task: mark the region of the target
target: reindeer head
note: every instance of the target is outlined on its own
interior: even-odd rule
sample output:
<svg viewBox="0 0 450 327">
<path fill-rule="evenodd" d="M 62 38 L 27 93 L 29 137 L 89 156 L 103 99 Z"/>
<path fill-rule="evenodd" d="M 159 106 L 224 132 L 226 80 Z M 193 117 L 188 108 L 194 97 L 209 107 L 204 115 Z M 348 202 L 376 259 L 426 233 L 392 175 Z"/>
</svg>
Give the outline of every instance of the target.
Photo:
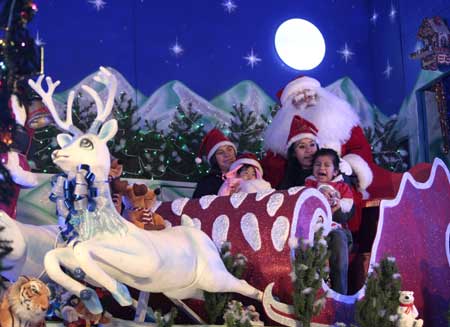
<svg viewBox="0 0 450 327">
<path fill-rule="evenodd" d="M 104 106 L 97 92 L 93 89 L 86 85 L 82 85 L 82 89 L 88 93 L 95 101 L 97 109 L 97 115 L 88 132 L 84 133 L 72 124 L 72 108 L 75 92 L 70 91 L 67 102 L 67 113 L 65 121 L 61 120 L 56 110 L 52 97 L 55 89 L 60 84 L 59 80 L 53 83 L 50 77 L 45 78 L 49 89 L 46 93 L 42 87 L 43 74 L 38 78 L 36 82 L 30 79 L 29 84 L 42 98 L 52 115 L 58 127 L 70 133 L 71 134 L 64 133 L 57 135 L 57 141 L 61 149 L 53 151 L 52 156 L 53 162 L 65 172 L 70 177 L 76 173 L 77 167 L 81 164 L 87 164 L 95 175 L 97 180 L 107 180 L 110 167 L 110 156 L 107 143 L 117 133 L 117 120 L 111 119 L 104 123 L 106 119 L 111 113 L 117 88 L 117 79 L 106 69 L 100 66 L 100 71 L 98 75 L 94 77 L 95 81 L 105 84 L 108 88 L 108 99 Z M 101 125 L 100 133 L 97 131 Z"/>
</svg>

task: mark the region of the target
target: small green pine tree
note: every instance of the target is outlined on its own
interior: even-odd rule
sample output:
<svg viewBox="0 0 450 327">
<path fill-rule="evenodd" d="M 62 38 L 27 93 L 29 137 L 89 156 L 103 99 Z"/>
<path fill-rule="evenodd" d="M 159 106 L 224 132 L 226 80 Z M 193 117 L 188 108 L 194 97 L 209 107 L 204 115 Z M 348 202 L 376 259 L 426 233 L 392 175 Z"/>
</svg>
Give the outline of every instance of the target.
<svg viewBox="0 0 450 327">
<path fill-rule="evenodd" d="M 374 129 L 369 128 L 365 128 L 364 131 L 368 141 L 371 146 L 374 161 L 380 166 L 395 172 L 405 172 L 409 167 L 409 155 L 407 150 L 404 145 L 398 143 L 392 136 L 392 131 L 397 121 L 397 117 L 393 117 L 384 124 L 377 119 L 375 123 Z"/>
<path fill-rule="evenodd" d="M 329 256 L 327 248 L 327 244 L 323 236 L 323 227 L 314 234 L 314 240 L 311 245 L 310 241 L 301 239 L 298 246 L 295 250 L 295 254 L 293 262 L 293 284 L 294 288 L 293 299 L 295 314 L 303 327 L 309 327 L 313 316 L 319 314 L 325 302 L 325 293 L 319 296 L 318 293 L 321 288 L 322 280 L 327 279 L 328 273 L 327 263 Z"/>
<path fill-rule="evenodd" d="M 238 105 L 233 105 L 233 112 L 230 113 L 233 117 L 231 121 L 229 138 L 232 142 L 238 145 L 238 152 L 249 152 L 254 153 L 258 156 L 260 156 L 262 145 L 262 134 L 266 126 L 266 124 L 258 119 L 258 116 L 252 111 L 246 110 L 243 104 Z"/>
<path fill-rule="evenodd" d="M 218 320 L 224 313 L 225 308 L 227 304 L 231 299 L 232 293 L 214 293 L 204 292 L 205 302 L 205 309 L 208 317 L 208 321 L 210 324 L 214 324 L 218 323 Z M 242 278 L 246 270 L 247 264 L 247 259 L 242 254 L 238 254 L 234 256 L 231 253 L 231 244 L 227 242 L 222 245 L 220 253 L 225 266 L 229 272 L 233 275 L 238 278 Z"/>
<path fill-rule="evenodd" d="M 169 327 L 173 326 L 176 317 L 178 313 L 176 309 L 177 308 L 172 307 L 171 311 L 167 314 L 163 316 L 160 310 L 156 311 L 155 312 L 156 327 Z"/>
<path fill-rule="evenodd" d="M 243 306 L 241 302 L 235 301 L 233 300 L 228 303 L 227 308 L 223 316 L 224 322 L 227 327 L 252 327 L 251 321 L 251 317 Z"/>
<path fill-rule="evenodd" d="M 365 297 L 356 304 L 355 319 L 360 327 L 392 327 L 396 326 L 397 312 L 399 293 L 401 289 L 401 280 L 394 257 L 388 257 L 381 260 L 380 264 L 374 266 L 368 278 L 366 288 Z"/>
<path fill-rule="evenodd" d="M 200 113 L 192 108 L 192 104 L 188 103 L 187 109 L 179 104 L 176 108 L 177 112 L 174 116 L 173 121 L 169 124 L 169 128 L 166 139 L 167 141 L 165 152 L 165 164 L 167 172 L 165 176 L 168 179 L 186 181 L 197 181 L 199 177 L 206 172 L 206 165 L 196 165 L 195 159 L 202 140 L 205 135 L 204 125 L 202 122 Z"/>
</svg>

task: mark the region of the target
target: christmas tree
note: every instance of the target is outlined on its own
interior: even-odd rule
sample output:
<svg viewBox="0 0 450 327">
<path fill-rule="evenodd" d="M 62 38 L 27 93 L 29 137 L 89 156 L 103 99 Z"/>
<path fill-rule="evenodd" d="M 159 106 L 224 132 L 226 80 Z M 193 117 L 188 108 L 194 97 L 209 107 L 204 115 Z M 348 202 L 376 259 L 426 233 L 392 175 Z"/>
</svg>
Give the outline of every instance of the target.
<svg viewBox="0 0 450 327">
<path fill-rule="evenodd" d="M 205 304 L 205 310 L 207 314 L 209 323 L 214 324 L 218 323 L 218 319 L 224 314 L 225 309 L 227 305 L 231 299 L 232 293 L 214 293 L 204 292 Z M 222 246 L 220 251 L 221 257 L 223 261 L 225 266 L 230 273 L 236 277 L 241 279 L 246 270 L 247 260 L 242 254 L 238 254 L 234 256 L 231 253 L 231 243 L 225 242 Z"/>
<path fill-rule="evenodd" d="M 375 125 L 373 129 L 365 129 L 365 133 L 368 140 L 371 145 L 372 152 L 375 162 L 380 166 L 395 172 L 405 172 L 409 167 L 409 156 L 406 148 L 393 139 L 392 135 L 392 131 L 398 117 L 393 116 L 384 124 L 377 119 L 375 121 Z"/>
<path fill-rule="evenodd" d="M 327 250 L 327 244 L 323 236 L 323 227 L 314 233 L 314 240 L 312 243 L 308 240 L 301 239 L 298 245 L 295 249 L 295 253 L 293 263 L 293 271 L 292 275 L 294 288 L 293 299 L 295 313 L 298 319 L 301 323 L 303 327 L 309 327 L 313 316 L 319 314 L 324 305 L 326 293 L 318 296 L 322 284 L 322 280 L 326 280 L 328 275 L 328 262 L 329 254 Z"/>
<path fill-rule="evenodd" d="M 166 153 L 166 162 L 165 166 L 166 170 L 166 179 L 186 181 L 196 181 L 200 175 L 204 174 L 207 169 L 205 165 L 196 165 L 195 159 L 202 140 L 205 134 L 204 125 L 201 120 L 201 114 L 192 108 L 192 104 L 190 102 L 186 108 L 181 105 L 176 106 L 177 114 L 175 114 L 173 120 L 169 125 L 169 129 L 166 140 L 167 144 Z"/>
<path fill-rule="evenodd" d="M 401 289 L 401 279 L 396 265 L 395 258 L 391 257 L 386 257 L 378 264 L 373 266 L 373 270 L 369 275 L 366 288 L 365 296 L 361 301 L 357 302 L 355 315 L 356 321 L 360 327 L 392 327 L 396 326 L 396 320 L 398 319 L 397 312 L 399 293 Z"/>
<path fill-rule="evenodd" d="M 13 149 L 25 155 L 28 149 L 31 130 L 27 130 L 22 126 L 16 124 L 10 104 L 11 97 L 14 93 L 21 106 L 29 107 L 33 99 L 31 90 L 27 84 L 27 80 L 41 70 L 37 47 L 26 26 L 32 19 L 37 10 L 36 6 L 32 1 L 16 0 L 9 0 L 4 2 L 0 15 L 0 26 L 5 31 L 0 40 L 0 155 L 1 159 L 0 164 L 0 202 L 9 203 L 9 194 L 14 183 L 2 160 L 7 160 L 9 151 Z"/>
<path fill-rule="evenodd" d="M 231 123 L 229 128 L 230 132 L 229 136 L 231 141 L 238 146 L 238 152 L 248 152 L 255 153 L 259 158 L 261 154 L 262 144 L 262 134 L 266 126 L 263 120 L 259 120 L 257 115 L 252 111 L 246 110 L 243 104 L 238 105 L 234 105 L 231 113 L 232 117 Z"/>
</svg>

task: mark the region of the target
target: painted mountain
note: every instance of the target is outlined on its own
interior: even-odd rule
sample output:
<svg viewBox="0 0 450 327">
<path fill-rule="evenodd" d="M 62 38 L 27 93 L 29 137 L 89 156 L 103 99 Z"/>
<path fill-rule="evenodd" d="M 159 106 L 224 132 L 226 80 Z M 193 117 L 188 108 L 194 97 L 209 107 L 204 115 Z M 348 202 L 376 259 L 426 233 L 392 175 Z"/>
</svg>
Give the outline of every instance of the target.
<svg viewBox="0 0 450 327">
<path fill-rule="evenodd" d="M 145 120 L 157 121 L 159 129 L 166 130 L 174 115 L 179 104 L 186 108 L 190 102 L 194 110 L 202 113 L 202 120 L 207 130 L 217 125 L 226 125 L 230 123 L 232 116 L 233 105 L 242 103 L 247 109 L 256 113 L 258 117 L 262 115 L 270 116 L 270 107 L 275 105 L 275 101 L 270 97 L 255 83 L 247 80 L 239 83 L 209 101 L 197 94 L 180 81 L 171 81 L 163 85 L 147 98 L 140 92 L 131 86 L 121 74 L 113 68 L 109 68 L 118 80 L 118 92 L 124 92 L 136 102 L 138 109 L 134 115 L 142 118 L 136 127 L 145 128 Z M 376 106 L 370 104 L 360 90 L 349 77 L 343 77 L 325 88 L 331 92 L 344 99 L 350 103 L 360 117 L 362 126 L 366 128 L 373 128 L 375 121 L 385 122 L 388 118 L 378 110 Z M 93 73 L 71 88 L 77 92 L 81 92 L 81 85 L 85 84 L 92 87 L 98 92 L 104 102 L 108 92 L 103 85 L 93 81 L 93 76 L 97 73 Z M 56 107 L 63 113 L 64 106 L 69 90 L 54 95 Z M 80 100 L 80 106 L 86 106 L 93 100 L 88 96 L 82 96 Z"/>
<path fill-rule="evenodd" d="M 177 81 L 172 81 L 167 83 L 154 92 L 138 110 L 136 114 L 143 119 L 140 120 L 141 128 L 144 127 L 145 120 L 153 121 L 157 120 L 159 128 L 165 130 L 168 126 L 176 112 L 176 108 L 179 104 L 185 108 L 191 103 L 194 111 L 199 111 L 202 115 L 202 121 L 207 129 L 210 129 L 216 125 L 228 124 L 231 119 L 231 115 L 227 112 L 218 108 L 191 90 L 181 82 Z"/>
<path fill-rule="evenodd" d="M 274 100 L 267 95 L 258 85 L 251 81 L 246 80 L 237 84 L 225 92 L 211 100 L 211 103 L 215 106 L 229 113 L 233 112 L 233 106 L 238 105 L 242 103 L 246 109 L 254 112 L 258 118 L 262 115 L 270 117 L 270 107 L 273 107 L 275 104 Z"/>
<path fill-rule="evenodd" d="M 74 86 L 68 89 L 63 92 L 55 94 L 54 97 L 55 104 L 57 108 L 60 112 L 65 112 L 65 103 L 68 97 L 69 91 L 74 90 L 76 94 L 80 93 L 84 93 L 81 88 L 82 85 L 87 85 L 91 87 L 99 93 L 101 99 L 105 101 L 107 97 L 107 90 L 104 85 L 93 80 L 93 77 L 99 72 L 94 72 L 86 77 L 81 81 Z M 116 98 L 120 95 L 120 92 L 124 92 L 131 98 L 132 98 L 137 105 L 140 106 L 145 102 L 147 98 L 141 93 L 137 90 L 133 88 L 123 75 L 113 68 L 108 67 L 108 69 L 116 78 L 118 82 L 118 94 Z M 87 95 L 80 98 L 80 106 L 86 106 L 94 100 Z"/>
<path fill-rule="evenodd" d="M 373 129 L 376 121 L 380 121 L 383 125 L 388 119 L 376 106 L 371 105 L 359 89 L 349 77 L 345 77 L 340 79 L 326 87 L 326 89 L 343 99 L 350 103 L 355 110 L 359 117 L 361 122 L 362 127 L 367 128 Z"/>
</svg>

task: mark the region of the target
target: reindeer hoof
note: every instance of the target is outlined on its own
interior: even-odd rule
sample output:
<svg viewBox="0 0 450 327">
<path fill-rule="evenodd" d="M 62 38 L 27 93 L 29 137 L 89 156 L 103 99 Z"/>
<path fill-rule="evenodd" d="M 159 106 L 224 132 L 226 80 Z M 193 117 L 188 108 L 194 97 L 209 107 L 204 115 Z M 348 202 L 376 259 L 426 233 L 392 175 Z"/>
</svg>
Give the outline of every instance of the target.
<svg viewBox="0 0 450 327">
<path fill-rule="evenodd" d="M 116 301 L 122 306 L 128 306 L 132 304 L 132 299 L 129 292 L 128 288 L 123 284 L 122 284 L 118 282 L 117 281 L 116 292 L 112 293 L 113 296 Z"/>
<path fill-rule="evenodd" d="M 74 269 L 73 274 L 74 278 L 77 280 L 84 280 L 84 279 L 86 275 L 85 272 L 80 268 L 78 267 Z"/>
<path fill-rule="evenodd" d="M 90 313 L 95 314 L 100 314 L 104 311 L 98 297 L 95 291 L 89 288 L 86 288 L 80 292 L 80 298 Z"/>
</svg>

